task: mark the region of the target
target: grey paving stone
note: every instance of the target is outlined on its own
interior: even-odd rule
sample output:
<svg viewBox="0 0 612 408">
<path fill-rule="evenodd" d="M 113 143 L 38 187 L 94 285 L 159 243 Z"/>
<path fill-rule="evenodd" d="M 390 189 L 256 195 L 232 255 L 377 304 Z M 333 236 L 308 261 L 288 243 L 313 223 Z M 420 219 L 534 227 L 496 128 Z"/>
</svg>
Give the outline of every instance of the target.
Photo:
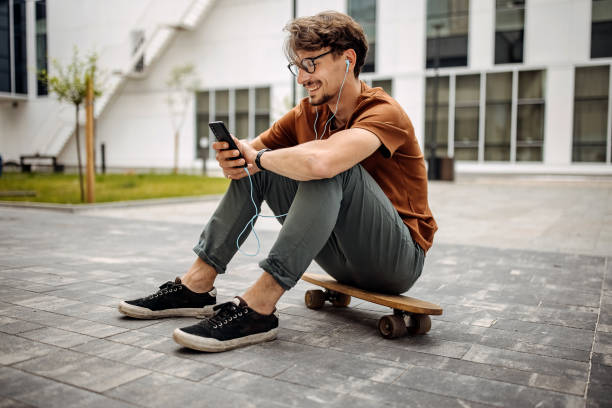
<svg viewBox="0 0 612 408">
<path fill-rule="evenodd" d="M 586 380 L 588 364 L 574 361 L 523 353 L 477 345 L 473 345 L 463 358 L 464 360 L 494 365 L 550 375 L 561 375 L 572 377 L 583 380 Z"/>
<path fill-rule="evenodd" d="M 102 306 L 106 306 L 115 307 L 118 303 L 116 298 L 106 296 L 97 294 L 87 290 L 69 289 L 63 287 L 59 289 L 55 288 L 45 293 L 50 295 L 68 299 L 79 300 L 88 303 Z M 85 286 L 93 284 L 87 281 Z"/>
<path fill-rule="evenodd" d="M 54 286 L 41 283 L 37 283 L 29 281 L 15 278 L 19 276 L 20 269 L 15 270 L 2 270 L 2 273 L 0 275 L 0 285 L 13 288 L 39 293 L 43 293 L 58 289 Z"/>
<path fill-rule="evenodd" d="M 231 390 L 227 390 L 201 383 L 195 384 L 189 381 L 166 375 L 155 373 L 108 391 L 104 394 L 117 398 L 148 407 L 200 407 L 204 406 L 225 407 L 251 407 L 268 406 L 275 407 L 282 406 L 274 400 L 266 400 L 259 396 L 246 395 Z"/>
<path fill-rule="evenodd" d="M 114 326 L 82 319 L 73 318 L 70 322 L 67 321 L 57 325 L 57 327 L 65 330 L 83 334 L 93 337 L 103 338 L 127 331 L 128 329 L 121 327 Z"/>
<path fill-rule="evenodd" d="M 173 331 L 177 328 L 189 326 L 198 323 L 196 322 L 200 321 L 194 318 L 187 317 L 185 318 L 177 318 L 157 320 L 156 322 L 140 329 L 139 330 L 146 333 L 154 334 L 166 337 L 172 337 Z"/>
<path fill-rule="evenodd" d="M 216 367 L 211 365 L 158 352 L 105 340 L 95 340 L 88 343 L 72 348 L 76 351 L 135 366 L 170 375 L 195 381 L 199 381 L 221 370 L 221 367 Z"/>
<path fill-rule="evenodd" d="M 366 379 L 349 376 L 308 364 L 297 364 L 278 377 L 284 381 L 312 387 L 322 388 L 342 394 L 338 401 L 329 404 L 333 406 L 349 406 L 354 402 L 359 406 L 372 406 L 385 405 L 403 407 L 407 406 L 424 407 L 464 407 L 469 406 L 474 407 L 485 406 L 474 402 L 424 392 L 393 384 L 382 384 Z"/>
<path fill-rule="evenodd" d="M 11 322 L 0 325 L 0 332 L 11 334 L 16 334 L 21 333 L 43 327 L 38 324 L 25 321 L 18 320 L 14 320 Z"/>
<path fill-rule="evenodd" d="M 583 396 L 586 388 L 586 381 L 564 376 L 540 374 L 522 370 L 469 361 L 453 359 L 448 359 L 445 363 L 438 368 L 445 371 L 450 371 L 454 373 L 461 374 L 520 385 Z"/>
<path fill-rule="evenodd" d="M 17 305 L 10 305 L 1 312 L 5 315 L 17 319 L 39 324 L 43 326 L 51 326 L 71 321 L 69 317 L 52 312 L 45 311 Z"/>
<path fill-rule="evenodd" d="M 0 408 L 33 408 L 32 406 L 19 401 L 16 401 L 12 399 L 8 398 L 0 397 Z"/>
<path fill-rule="evenodd" d="M 591 369 L 591 373 L 590 382 L 587 395 L 588 406 L 597 407 L 607 407 L 612 406 L 612 366 L 594 363 Z"/>
<path fill-rule="evenodd" d="M 608 333 L 598 332 L 595 337 L 595 345 L 593 351 L 599 353 L 603 354 L 612 355 L 612 333 Z"/>
<path fill-rule="evenodd" d="M 55 296 L 43 295 L 29 297 L 26 299 L 15 301 L 13 303 L 23 306 L 46 311 L 55 311 L 69 307 L 69 308 L 73 308 L 83 303 L 78 301 L 56 297 Z"/>
<path fill-rule="evenodd" d="M 592 330 L 582 330 L 564 326 L 534 323 L 515 320 L 498 320 L 492 327 L 496 329 L 512 332 L 517 332 L 530 334 L 547 339 L 547 344 L 550 344 L 550 338 L 571 339 L 571 342 L 567 342 L 563 344 L 555 344 L 561 346 L 590 351 L 592 342 Z"/>
<path fill-rule="evenodd" d="M 90 341 L 92 337 L 51 327 L 44 327 L 39 329 L 33 330 L 20 334 L 21 337 L 47 344 L 67 348 Z"/>
<path fill-rule="evenodd" d="M 207 360 L 216 366 L 227 368 L 232 368 L 236 370 L 243 371 L 268 377 L 274 377 L 284 372 L 286 369 L 295 365 L 296 361 L 287 361 L 270 357 L 262 357 L 253 355 L 247 350 L 239 349 L 231 353 L 225 353 L 216 357 L 220 357 Z M 185 353 L 181 353 L 187 358 L 194 357 Z"/>
<path fill-rule="evenodd" d="M 598 353 L 594 352 L 596 353 L 593 353 L 592 362 L 598 364 L 606 365 L 608 366 L 612 366 L 612 355 Z"/>
<path fill-rule="evenodd" d="M 493 381 L 476 377 L 452 373 L 421 367 L 415 367 L 407 370 L 395 383 L 410 388 L 487 404 L 502 406 L 511 400 L 513 406 L 566 407 L 584 407 L 584 400 L 580 397 L 525 387 L 498 381 Z"/>
<path fill-rule="evenodd" d="M 160 341 L 165 341 L 167 337 L 144 332 L 137 330 L 129 330 L 122 333 L 117 334 L 109 337 L 108 340 L 111 340 L 115 342 L 126 344 L 133 345 L 145 348 Z"/>
<path fill-rule="evenodd" d="M 329 336 L 325 334 L 311 333 L 304 334 L 297 332 L 290 332 L 284 331 L 279 336 L 280 339 L 301 344 L 306 344 L 315 347 L 337 350 L 359 356 L 360 355 L 387 361 L 390 366 L 403 367 L 407 365 L 422 365 L 430 367 L 433 366 L 437 367 L 445 363 L 450 358 L 437 355 L 418 352 L 403 348 L 397 348 L 383 344 L 379 344 L 374 347 L 370 344 L 353 339 L 334 336 Z"/>
<path fill-rule="evenodd" d="M 115 407 L 119 408 L 128 407 L 132 407 L 133 405 L 122 402 L 88 391 L 48 379 L 35 376 L 13 368 L 5 367 L 0 367 L 0 394 L 8 396 L 12 399 L 17 401 L 27 407 L 101 407 Z"/>
<path fill-rule="evenodd" d="M 66 350 L 59 351 L 15 365 L 16 368 L 93 391 L 101 392 L 138 378 L 147 375 L 150 371 L 116 362 Z"/>
<path fill-rule="evenodd" d="M 44 355 L 52 352 L 57 349 L 54 347 L 18 337 L 0 333 L 0 364 L 5 365 L 9 365 L 35 357 Z"/>
<path fill-rule="evenodd" d="M 274 379 L 267 378 L 244 372 L 226 369 L 219 373 L 207 378 L 203 382 L 222 389 L 274 401 L 283 405 L 294 406 L 323 406 L 336 400 L 340 397 L 339 393 L 318 388 L 313 388 Z"/>
</svg>

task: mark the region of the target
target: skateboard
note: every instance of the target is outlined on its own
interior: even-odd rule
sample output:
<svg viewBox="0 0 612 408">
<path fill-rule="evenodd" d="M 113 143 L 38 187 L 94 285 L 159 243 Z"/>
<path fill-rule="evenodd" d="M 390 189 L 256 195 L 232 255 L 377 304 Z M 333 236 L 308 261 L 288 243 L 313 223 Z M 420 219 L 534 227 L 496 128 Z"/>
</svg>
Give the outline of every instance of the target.
<svg viewBox="0 0 612 408">
<path fill-rule="evenodd" d="M 302 280 L 321 287 L 326 290 L 315 289 L 305 291 L 305 305 L 311 309 L 321 309 L 326 301 L 330 301 L 334 307 L 345 307 L 349 305 L 352 296 L 370 302 L 392 308 L 394 314 L 381 317 L 378 322 L 378 329 L 381 336 L 388 339 L 400 337 L 407 333 L 414 334 L 425 334 L 431 329 L 431 320 L 429 315 L 440 315 L 444 312 L 441 307 L 435 304 L 410 297 L 401 295 L 390 295 L 366 291 L 358 288 L 340 283 L 326 275 L 306 273 L 302 276 Z"/>
</svg>

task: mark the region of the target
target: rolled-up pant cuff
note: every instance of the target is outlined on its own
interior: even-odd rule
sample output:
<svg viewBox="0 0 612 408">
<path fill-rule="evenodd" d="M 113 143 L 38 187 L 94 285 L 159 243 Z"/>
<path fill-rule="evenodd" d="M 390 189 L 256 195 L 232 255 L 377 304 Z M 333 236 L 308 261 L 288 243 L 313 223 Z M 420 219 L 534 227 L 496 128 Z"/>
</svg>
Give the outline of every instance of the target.
<svg viewBox="0 0 612 408">
<path fill-rule="evenodd" d="M 270 258 L 266 258 L 259 263 L 259 265 L 264 271 L 268 272 L 283 289 L 287 291 L 296 285 L 297 282 L 295 278 L 291 276 L 292 274 L 278 261 Z"/>
<path fill-rule="evenodd" d="M 221 263 L 213 258 L 207 255 L 203 250 L 203 249 L 198 246 L 194 246 L 193 250 L 198 257 L 207 264 L 211 266 L 216 270 L 217 274 L 223 274 L 227 271 L 226 270 L 225 266 L 221 266 Z"/>
</svg>

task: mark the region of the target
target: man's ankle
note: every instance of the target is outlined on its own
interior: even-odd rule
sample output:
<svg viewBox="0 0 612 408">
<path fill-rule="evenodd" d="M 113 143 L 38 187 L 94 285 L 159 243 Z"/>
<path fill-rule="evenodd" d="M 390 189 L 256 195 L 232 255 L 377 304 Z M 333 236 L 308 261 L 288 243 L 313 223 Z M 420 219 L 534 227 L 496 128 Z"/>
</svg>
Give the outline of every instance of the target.
<svg viewBox="0 0 612 408">
<path fill-rule="evenodd" d="M 215 280 L 217 273 L 215 269 L 209 265 L 205 263 L 202 259 L 198 257 L 186 274 L 181 277 L 182 282 L 190 291 L 197 293 L 206 293 L 213 289 Z"/>
<path fill-rule="evenodd" d="M 189 290 L 195 293 L 201 294 L 209 292 L 215 287 L 213 286 L 211 286 L 205 289 L 203 289 L 199 287 L 192 287 L 186 284 L 184 284 Z"/>
</svg>

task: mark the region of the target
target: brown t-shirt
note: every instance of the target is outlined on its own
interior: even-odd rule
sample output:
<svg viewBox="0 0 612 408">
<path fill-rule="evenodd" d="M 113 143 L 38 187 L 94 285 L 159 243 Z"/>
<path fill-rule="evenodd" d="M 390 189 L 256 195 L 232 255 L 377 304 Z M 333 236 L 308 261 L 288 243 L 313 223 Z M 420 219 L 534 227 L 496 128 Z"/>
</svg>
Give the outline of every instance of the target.
<svg viewBox="0 0 612 408">
<path fill-rule="evenodd" d="M 426 170 L 423 155 L 416 139 L 411 121 L 398 103 L 380 88 L 371 88 L 362 82 L 360 94 L 357 105 L 344 127 L 325 132 L 324 138 L 338 131 L 351 128 L 362 128 L 374 133 L 380 140 L 382 144 L 378 150 L 360 163 L 376 181 L 387 196 L 409 229 L 414 240 L 425 252 L 431 247 L 437 226 L 428 205 L 427 194 L 428 188 Z M 273 149 L 288 147 L 315 140 L 314 127 L 317 109 L 309 104 L 308 98 L 304 98 L 297 106 L 273 124 L 273 126 L 261 135 L 261 140 L 266 147 Z M 327 105 L 318 106 L 319 114 L 316 123 L 318 135 L 321 136 L 325 123 L 332 114 Z"/>
</svg>

